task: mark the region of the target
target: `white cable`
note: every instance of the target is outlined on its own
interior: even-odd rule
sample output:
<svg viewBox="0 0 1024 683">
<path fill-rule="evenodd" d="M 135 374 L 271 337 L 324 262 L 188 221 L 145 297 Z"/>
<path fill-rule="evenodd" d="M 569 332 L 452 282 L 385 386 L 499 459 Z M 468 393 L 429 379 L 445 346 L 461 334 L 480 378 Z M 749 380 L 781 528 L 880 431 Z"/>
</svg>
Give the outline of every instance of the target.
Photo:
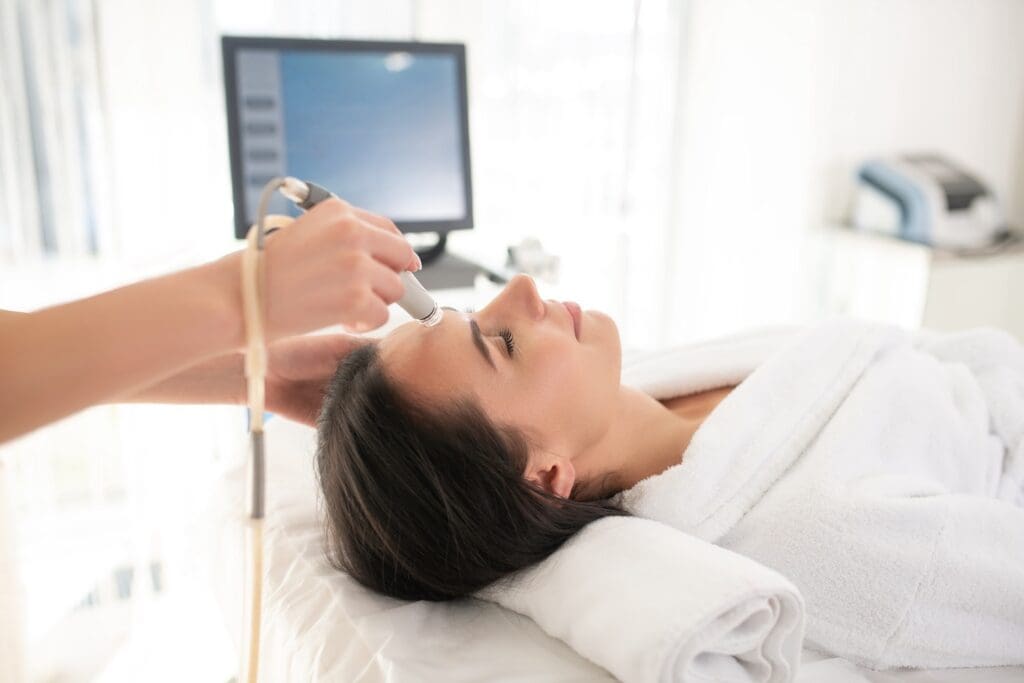
<svg viewBox="0 0 1024 683">
<path fill-rule="evenodd" d="M 246 240 L 246 248 L 242 256 L 241 287 L 246 339 L 245 369 L 249 427 L 251 442 L 251 477 L 248 517 L 246 528 L 247 563 L 243 622 L 241 682 L 258 683 L 262 604 L 263 566 L 263 520 L 265 509 L 265 454 L 263 424 L 267 354 L 264 326 L 265 280 L 263 256 L 266 235 L 267 207 L 274 191 L 284 184 L 284 179 L 279 177 L 271 180 L 264 186 L 259 199 L 256 224 L 250 228 Z"/>
</svg>

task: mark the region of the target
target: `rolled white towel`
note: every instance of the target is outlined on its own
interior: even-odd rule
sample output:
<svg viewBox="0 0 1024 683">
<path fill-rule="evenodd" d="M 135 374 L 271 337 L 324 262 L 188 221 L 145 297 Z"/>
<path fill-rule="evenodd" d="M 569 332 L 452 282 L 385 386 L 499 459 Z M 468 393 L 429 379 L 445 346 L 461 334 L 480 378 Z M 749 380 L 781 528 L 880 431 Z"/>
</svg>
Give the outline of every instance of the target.
<svg viewBox="0 0 1024 683">
<path fill-rule="evenodd" d="M 482 590 L 478 596 L 530 617 L 547 633 L 564 641 L 576 651 L 626 682 L 710 681 L 775 683 L 795 679 L 804 633 L 804 603 L 796 587 L 778 573 L 750 559 L 651 520 L 627 517 L 612 517 L 593 522 L 542 563 Z"/>
</svg>

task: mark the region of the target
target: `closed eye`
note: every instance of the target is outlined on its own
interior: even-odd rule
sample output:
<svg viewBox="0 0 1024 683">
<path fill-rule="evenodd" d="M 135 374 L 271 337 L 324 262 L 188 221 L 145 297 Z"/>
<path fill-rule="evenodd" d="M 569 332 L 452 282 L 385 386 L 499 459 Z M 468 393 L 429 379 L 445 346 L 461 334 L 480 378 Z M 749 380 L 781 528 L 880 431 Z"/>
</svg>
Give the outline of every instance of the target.
<svg viewBox="0 0 1024 683">
<path fill-rule="evenodd" d="M 515 340 L 512 331 L 507 327 L 499 330 L 498 334 L 504 341 L 509 358 L 512 358 L 515 353 Z M 467 308 L 465 313 L 470 314 L 475 313 L 475 309 L 471 308 Z M 446 307 L 442 307 L 448 310 L 455 310 L 454 308 Z"/>
<path fill-rule="evenodd" d="M 507 351 L 510 358 L 514 355 L 515 343 L 511 330 L 504 328 L 499 331 L 499 335 L 504 339 Z"/>
</svg>

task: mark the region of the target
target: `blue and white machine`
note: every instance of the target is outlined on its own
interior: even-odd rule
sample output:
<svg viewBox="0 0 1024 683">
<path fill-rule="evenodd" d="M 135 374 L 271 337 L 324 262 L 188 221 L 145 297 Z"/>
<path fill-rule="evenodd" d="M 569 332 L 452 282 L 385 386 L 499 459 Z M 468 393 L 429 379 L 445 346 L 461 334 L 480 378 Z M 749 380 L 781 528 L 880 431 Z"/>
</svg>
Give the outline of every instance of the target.
<svg viewBox="0 0 1024 683">
<path fill-rule="evenodd" d="M 1008 232 L 995 197 L 980 181 L 942 157 L 935 155 L 909 155 L 890 159 L 866 161 L 857 171 L 858 181 L 852 217 L 854 227 L 886 234 L 903 239 L 942 248 L 969 249 L 990 246 L 1005 239 Z"/>
</svg>

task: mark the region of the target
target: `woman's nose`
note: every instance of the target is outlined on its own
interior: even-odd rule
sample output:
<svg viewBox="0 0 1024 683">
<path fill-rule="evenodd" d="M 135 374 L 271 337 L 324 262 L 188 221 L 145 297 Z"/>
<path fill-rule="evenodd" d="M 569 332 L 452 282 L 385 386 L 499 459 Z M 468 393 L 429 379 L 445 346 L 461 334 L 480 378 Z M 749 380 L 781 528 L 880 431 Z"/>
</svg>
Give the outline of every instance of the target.
<svg viewBox="0 0 1024 683">
<path fill-rule="evenodd" d="M 526 274 L 516 274 L 508 283 L 499 298 L 501 304 L 508 307 L 521 314 L 525 314 L 533 318 L 539 319 L 543 317 L 546 309 L 537 289 L 534 280 Z"/>
</svg>

